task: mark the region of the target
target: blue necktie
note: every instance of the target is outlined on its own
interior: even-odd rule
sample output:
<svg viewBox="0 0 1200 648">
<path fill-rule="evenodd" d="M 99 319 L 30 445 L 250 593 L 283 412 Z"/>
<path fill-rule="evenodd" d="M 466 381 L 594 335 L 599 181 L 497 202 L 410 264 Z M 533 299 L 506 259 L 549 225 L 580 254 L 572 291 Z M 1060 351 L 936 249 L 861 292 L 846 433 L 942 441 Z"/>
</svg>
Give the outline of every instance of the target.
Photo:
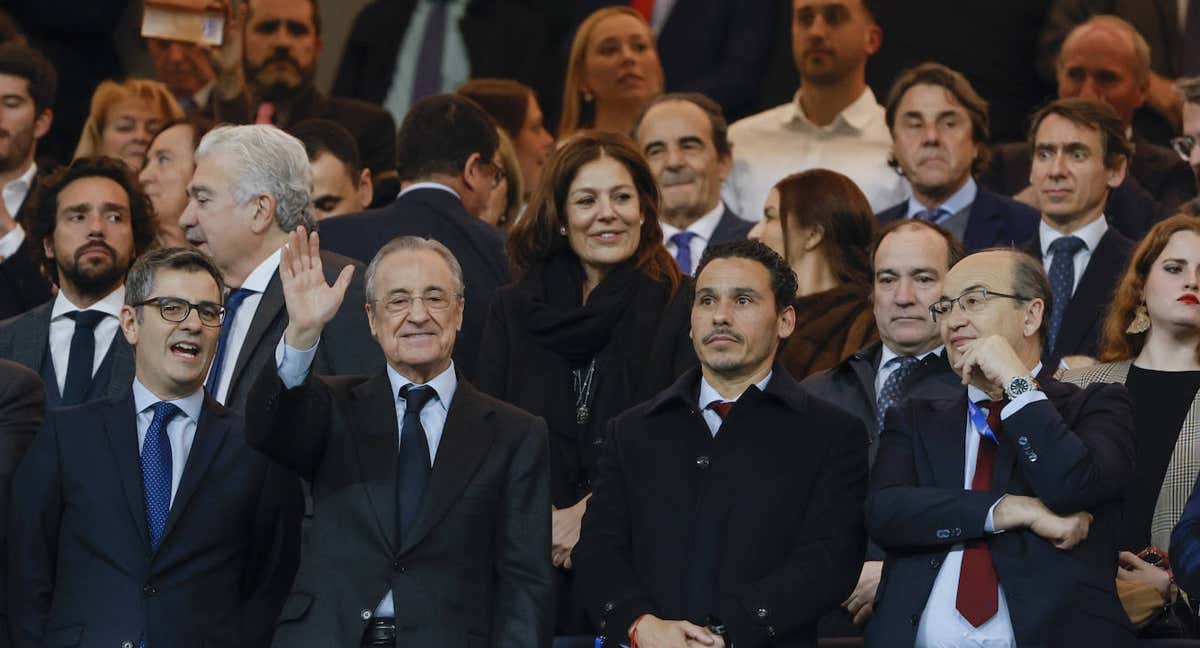
<svg viewBox="0 0 1200 648">
<path fill-rule="evenodd" d="M 161 541 L 169 513 L 172 481 L 172 468 L 171 447 L 167 432 L 168 422 L 182 410 L 172 403 L 161 401 L 153 405 L 154 414 L 142 445 L 141 464 L 148 526 L 152 551 L 157 549 Z"/>
<path fill-rule="evenodd" d="M 1053 298 L 1053 304 L 1050 319 L 1047 348 L 1053 354 L 1056 349 L 1057 338 L 1068 306 L 1073 293 L 1075 280 L 1074 255 L 1085 247 L 1083 240 L 1075 236 L 1064 236 L 1052 242 L 1049 248 L 1052 259 L 1048 277 Z"/>
<path fill-rule="evenodd" d="M 402 542 L 405 533 L 410 529 L 419 512 L 431 470 L 429 444 L 420 419 L 420 414 L 425 405 L 436 396 L 435 390 L 427 386 L 415 386 L 410 384 L 400 388 L 399 397 L 405 400 L 405 412 L 403 417 L 397 461 L 397 542 Z"/>
<path fill-rule="evenodd" d="M 927 209 L 919 212 L 914 215 L 914 219 L 922 220 L 927 222 L 936 223 L 950 212 L 940 207 L 935 208 Z"/>
<path fill-rule="evenodd" d="M 669 241 L 675 245 L 677 249 L 675 258 L 680 269 L 685 275 L 691 275 L 693 270 L 693 262 L 691 258 L 690 241 L 698 235 L 687 230 L 676 233 L 670 237 Z"/>
<path fill-rule="evenodd" d="M 882 433 L 885 415 L 888 409 L 896 405 L 903 400 L 903 396 L 905 381 L 919 365 L 918 358 L 911 356 L 899 356 L 891 359 L 885 366 L 896 366 L 885 381 L 877 400 L 876 421 L 876 437 Z"/>
<path fill-rule="evenodd" d="M 250 296 L 256 294 L 256 291 L 242 288 L 237 288 L 230 294 L 225 305 L 226 311 L 222 324 L 217 347 L 206 384 L 206 390 L 211 397 L 216 398 L 220 382 L 224 357 L 227 351 L 228 338 L 233 325 L 237 310 L 245 299 Z"/>
<path fill-rule="evenodd" d="M 61 403 L 64 406 L 83 403 L 91 387 L 94 368 L 95 340 L 94 329 L 107 315 L 101 311 L 87 310 L 68 313 L 64 316 L 74 320 L 75 325 L 70 345 L 68 363 Z"/>
<path fill-rule="evenodd" d="M 444 0 L 435 0 L 431 5 L 425 25 L 425 29 L 417 59 L 410 105 L 424 97 L 442 92 L 442 68 L 448 11 L 448 2 Z"/>
</svg>

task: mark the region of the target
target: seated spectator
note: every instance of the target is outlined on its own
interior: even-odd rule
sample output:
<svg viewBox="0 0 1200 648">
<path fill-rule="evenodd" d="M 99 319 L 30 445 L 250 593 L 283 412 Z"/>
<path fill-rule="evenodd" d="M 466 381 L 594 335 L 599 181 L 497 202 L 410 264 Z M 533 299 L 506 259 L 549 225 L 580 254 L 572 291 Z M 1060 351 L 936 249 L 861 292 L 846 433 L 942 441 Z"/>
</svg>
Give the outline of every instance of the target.
<svg viewBox="0 0 1200 648">
<path fill-rule="evenodd" d="M 497 129 L 499 140 L 495 160 L 503 176 L 498 185 L 492 190 L 486 206 L 479 216 L 481 220 L 507 231 L 517 219 L 525 206 L 523 198 L 524 192 L 524 185 L 519 161 L 511 141 L 503 129 Z"/>
<path fill-rule="evenodd" d="M 1105 322 L 1098 365 L 1064 372 L 1059 379 L 1084 387 L 1098 383 L 1121 383 L 1127 387 L 1133 406 L 1133 420 L 1137 441 L 1135 460 L 1137 474 L 1124 491 L 1121 508 L 1122 524 L 1116 542 L 1123 562 L 1138 564 L 1137 552 L 1152 546 L 1171 555 L 1171 532 L 1180 519 L 1192 486 L 1200 475 L 1200 462 L 1193 460 L 1193 450 L 1200 442 L 1200 430 L 1186 419 L 1200 407 L 1200 219 L 1178 215 L 1157 224 L 1138 247 L 1120 281 Z M 1161 578 L 1146 587 L 1160 586 L 1158 608 L 1170 598 L 1170 580 L 1165 571 L 1161 570 Z M 1118 578 L 1130 578 L 1134 570 L 1119 570 Z"/>
<path fill-rule="evenodd" d="M 289 130 L 304 145 L 312 170 L 312 199 L 314 215 L 317 220 L 363 211 L 371 206 L 374 196 L 371 169 L 362 166 L 357 145 L 349 131 L 333 121 L 321 119 L 301 121 Z"/>
<path fill-rule="evenodd" d="M 1190 77 L 1179 81 L 1177 90 L 1182 97 L 1182 134 L 1171 141 L 1172 147 L 1189 165 L 1196 177 L 1200 179 L 1200 118 L 1200 77 Z M 1200 215 L 1200 198 L 1195 198 L 1179 207 L 1180 212 Z"/>
<path fill-rule="evenodd" d="M 164 84 L 170 90 L 180 107 L 188 114 L 207 111 L 215 83 L 215 76 L 208 48 L 200 44 L 175 40 L 147 37 L 145 43 L 154 67 L 156 79 Z"/>
<path fill-rule="evenodd" d="M 1079 646 L 1132 647 L 1135 641 L 1115 590 L 1120 503 L 1125 488 L 1134 478 L 1135 439 L 1129 398 L 1124 386 L 1104 384 L 1083 389 L 1056 381 L 1040 360 L 1047 311 L 1054 298 L 1039 262 L 1015 250 L 992 250 L 970 255 L 951 268 L 942 285 L 942 297 L 932 308 L 952 367 L 963 379 L 955 398 L 912 398 L 887 412 L 866 504 L 866 525 L 871 538 L 887 552 L 884 574 L 866 636 L 866 646 Z"/>
<path fill-rule="evenodd" d="M 760 242 L 740 241 L 710 248 L 700 262 L 691 314 L 691 342 L 701 363 L 651 399 L 623 413 L 612 422 L 574 560 L 584 601 L 595 628 L 614 644 L 653 646 L 731 646 L 754 648 L 815 645 L 817 620 L 846 597 L 856 580 L 865 543 L 861 505 L 866 484 L 866 452 L 863 425 L 846 412 L 805 394 L 776 357 L 781 341 L 791 335 L 796 314 L 790 304 L 796 280 L 786 261 Z"/>
<path fill-rule="evenodd" d="M 165 85 L 156 81 L 141 79 L 128 79 L 121 82 L 106 80 L 98 86 L 92 97 L 90 111 L 73 158 L 97 156 L 113 157 L 122 161 L 135 173 L 139 173 L 146 160 L 146 154 L 152 139 L 168 121 L 180 119 L 185 115 Z"/>
<path fill-rule="evenodd" d="M 661 243 L 658 188 L 646 163 L 626 136 L 587 130 L 565 141 L 550 159 L 542 185 L 508 238 L 508 252 L 519 279 L 498 291 L 490 309 L 479 348 L 477 383 L 482 390 L 545 419 L 550 429 L 554 528 L 552 560 L 558 571 L 558 634 L 575 634 L 584 629 L 580 605 L 570 599 L 570 558 L 589 499 L 609 420 L 661 390 L 696 362 L 687 337 L 691 289 Z"/>
<path fill-rule="evenodd" d="M 595 11 L 579 25 L 570 47 L 558 134 L 561 140 L 581 129 L 594 129 L 627 135 L 631 133 L 636 119 L 650 101 L 663 92 L 664 76 L 651 29 L 640 13 L 627 6 L 614 6 Z"/>
<path fill-rule="evenodd" d="M 979 188 L 973 176 L 987 167 L 989 134 L 988 104 L 974 90 L 968 80 L 959 73 L 937 63 L 926 63 L 906 71 L 897 79 L 888 96 L 886 111 L 888 125 L 895 143 L 891 163 L 908 181 L 912 192 L 908 200 L 877 214 L 880 224 L 907 217 L 938 223 L 962 242 L 968 252 L 995 246 L 1012 246 L 1025 242 L 1035 234 L 1039 217 L 1037 210 L 1009 198 Z"/>
<path fill-rule="evenodd" d="M 778 183 L 769 193 L 763 219 L 749 233 L 749 238 L 762 241 L 787 260 L 798 279 L 794 305 L 797 314 L 796 332 L 780 352 L 780 360 L 797 380 L 834 366 L 865 346 L 878 340 L 870 299 L 872 285 L 870 250 L 874 230 L 875 218 L 867 199 L 849 178 L 833 171 L 816 169 L 788 176 Z"/>
<path fill-rule="evenodd" d="M 151 140 L 144 165 L 138 177 L 146 194 L 154 208 L 156 247 L 186 247 L 188 243 L 179 221 L 188 202 L 187 187 L 196 168 L 194 156 L 195 150 L 203 137 L 213 125 L 202 117 L 194 115 L 188 118 L 167 123 Z"/>
<path fill-rule="evenodd" d="M 675 258 L 683 273 L 691 275 L 704 251 L 708 246 L 745 238 L 754 224 L 737 217 L 721 200 L 721 184 L 728 177 L 732 162 L 732 151 L 727 136 L 728 127 L 719 105 L 701 94 L 666 94 L 654 100 L 635 125 L 635 137 L 654 174 L 663 197 L 661 220 L 664 240 L 668 250 Z"/>
<path fill-rule="evenodd" d="M 545 128 L 543 112 L 532 89 L 520 82 L 508 79 L 496 79 L 482 78 L 469 81 L 458 89 L 457 93 L 474 100 L 491 116 L 510 139 L 518 160 L 525 191 L 522 202 L 537 188 L 545 162 L 554 148 L 554 136 Z"/>
</svg>

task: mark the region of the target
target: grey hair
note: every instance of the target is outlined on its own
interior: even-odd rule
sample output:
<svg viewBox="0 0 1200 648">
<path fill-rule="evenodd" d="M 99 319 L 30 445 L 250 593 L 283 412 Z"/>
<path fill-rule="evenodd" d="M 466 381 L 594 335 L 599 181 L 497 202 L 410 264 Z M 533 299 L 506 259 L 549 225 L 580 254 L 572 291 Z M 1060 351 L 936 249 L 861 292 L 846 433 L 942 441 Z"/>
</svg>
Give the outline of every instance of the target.
<svg viewBox="0 0 1200 648">
<path fill-rule="evenodd" d="M 442 257 L 454 276 L 458 284 L 457 294 L 461 297 L 465 296 L 465 285 L 461 265 L 451 251 L 439 241 L 415 236 L 399 236 L 386 243 L 376 254 L 368 265 L 365 275 L 365 299 L 368 304 L 374 299 L 374 277 L 379 263 L 386 257 L 394 253 L 427 250 L 435 253 Z"/>
<path fill-rule="evenodd" d="M 208 273 L 217 284 L 219 299 L 223 301 L 226 286 L 221 272 L 209 256 L 194 248 L 160 248 L 140 256 L 134 263 L 128 273 L 125 284 L 126 290 L 125 305 L 135 306 L 146 301 L 153 293 L 156 277 L 159 271 L 165 269 Z M 137 319 L 141 322 L 141 314 L 139 310 Z"/>
<path fill-rule="evenodd" d="M 271 195 L 276 201 L 275 222 L 282 231 L 289 232 L 302 225 L 311 231 L 315 226 L 311 203 L 312 173 L 307 154 L 300 140 L 273 125 L 257 125 L 220 126 L 205 134 L 196 149 L 195 158 L 197 162 L 211 155 L 224 154 L 237 168 L 230 170 L 231 189 L 235 202 L 243 205 L 259 195 Z"/>
<path fill-rule="evenodd" d="M 1140 83 L 1148 83 L 1151 77 L 1151 49 L 1145 37 L 1129 22 L 1115 15 L 1107 14 L 1100 14 L 1092 17 L 1072 29 L 1063 42 L 1057 62 L 1056 69 L 1062 69 L 1062 58 L 1061 51 L 1072 37 L 1088 28 L 1096 26 L 1106 26 L 1127 33 L 1132 40 L 1136 62 L 1134 72 L 1135 79 Z"/>
</svg>

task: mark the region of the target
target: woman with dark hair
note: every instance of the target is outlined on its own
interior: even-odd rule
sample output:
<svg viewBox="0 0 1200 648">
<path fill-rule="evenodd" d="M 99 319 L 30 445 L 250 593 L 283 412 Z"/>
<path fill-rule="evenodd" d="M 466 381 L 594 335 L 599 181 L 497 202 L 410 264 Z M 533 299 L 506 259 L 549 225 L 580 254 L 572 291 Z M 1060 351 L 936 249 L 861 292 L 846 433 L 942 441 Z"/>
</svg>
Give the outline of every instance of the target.
<svg viewBox="0 0 1200 648">
<path fill-rule="evenodd" d="M 624 136 L 584 131 L 566 141 L 550 158 L 540 187 L 536 190 L 525 215 L 512 227 L 507 248 L 518 280 L 496 293 L 484 330 L 475 381 L 482 390 L 544 418 L 550 430 L 553 512 L 553 562 L 560 570 L 559 633 L 583 631 L 582 611 L 566 601 L 570 553 L 577 540 L 609 419 L 662 390 L 696 362 L 689 335 L 691 288 L 664 247 L 658 219 L 659 190 L 651 171 L 631 140 Z"/>
<path fill-rule="evenodd" d="M 798 277 L 798 292 L 794 303 L 797 317 L 796 328 L 781 351 L 781 361 L 797 380 L 835 365 L 850 355 L 878 339 L 870 298 L 872 287 L 870 250 L 876 221 L 867 199 L 854 182 L 844 175 L 826 169 L 814 169 L 789 176 L 777 183 L 768 195 L 763 218 L 750 232 L 749 237 L 764 242 L 787 260 Z"/>
<path fill-rule="evenodd" d="M 532 191 L 539 181 L 543 167 L 554 146 L 554 138 L 545 127 L 541 108 L 534 92 L 530 87 L 517 81 L 506 79 L 481 78 L 469 81 L 458 89 L 457 93 L 475 101 L 491 116 L 510 139 L 520 165 L 521 177 L 528 192 Z"/>
</svg>

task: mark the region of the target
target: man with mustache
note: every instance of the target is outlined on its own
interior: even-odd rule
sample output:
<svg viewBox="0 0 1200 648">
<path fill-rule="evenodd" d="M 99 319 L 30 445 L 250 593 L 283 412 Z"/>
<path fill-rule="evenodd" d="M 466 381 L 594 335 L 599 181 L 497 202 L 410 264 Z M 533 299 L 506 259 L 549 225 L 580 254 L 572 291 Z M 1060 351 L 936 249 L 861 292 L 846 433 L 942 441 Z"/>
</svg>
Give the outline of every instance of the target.
<svg viewBox="0 0 1200 648">
<path fill-rule="evenodd" d="M 867 466 L 864 426 L 847 413 L 805 393 L 775 358 L 780 345 L 794 330 L 796 278 L 786 261 L 760 241 L 740 241 L 709 248 L 698 266 L 690 335 L 701 364 L 664 391 L 613 420 L 578 543 L 572 557 L 584 603 L 599 632 L 613 643 L 670 648 L 735 645 L 739 648 L 816 645 L 817 620 L 846 598 L 858 577 L 865 543 L 862 512 Z"/>
<path fill-rule="evenodd" d="M 728 128 L 720 106 L 706 96 L 695 93 L 666 94 L 654 100 L 635 124 L 635 137 L 657 179 L 662 195 L 660 221 L 666 246 L 685 274 L 693 274 L 694 266 L 708 246 L 745 238 L 754 224 L 739 218 L 721 201 L 720 184 L 728 177 L 732 162 L 732 150 L 727 135 Z"/>
<path fill-rule="evenodd" d="M 35 197 L 36 211 L 25 214 L 32 257 L 46 275 L 53 278 L 59 290 L 54 299 L 0 325 L 0 358 L 12 359 L 40 373 L 46 388 L 48 406 L 74 405 L 99 398 L 116 395 L 128 389 L 133 377 L 133 351 L 118 332 L 120 312 L 125 296 L 125 276 L 136 257 L 148 250 L 154 239 L 153 211 L 138 182 L 122 163 L 111 158 L 79 158 L 39 184 Z"/>
<path fill-rule="evenodd" d="M 909 181 L 912 194 L 908 200 L 879 213 L 878 222 L 885 223 L 899 219 L 917 219 L 935 223 L 947 229 L 963 243 L 968 252 L 995 246 L 1009 246 L 1022 243 L 1034 235 L 1040 217 L 1035 209 L 1011 199 L 979 188 L 973 175 L 984 169 L 988 158 L 989 119 L 987 102 L 981 99 L 964 76 L 938 63 L 926 63 L 904 72 L 892 86 L 887 102 L 886 115 L 895 146 L 889 163 Z"/>
<path fill-rule="evenodd" d="M 879 0 L 793 0 L 791 16 L 793 57 L 802 83 L 792 102 L 740 120 L 730 127 L 729 137 L 734 146 L 733 170 L 723 189 L 726 201 L 741 218 L 760 221 L 769 191 L 783 177 L 812 168 L 826 168 L 846 175 L 860 187 L 876 213 L 897 203 L 907 195 L 904 181 L 887 164 L 892 142 L 883 111 L 865 80 L 866 61 L 881 47 L 883 35 L 872 8 Z"/>
</svg>

